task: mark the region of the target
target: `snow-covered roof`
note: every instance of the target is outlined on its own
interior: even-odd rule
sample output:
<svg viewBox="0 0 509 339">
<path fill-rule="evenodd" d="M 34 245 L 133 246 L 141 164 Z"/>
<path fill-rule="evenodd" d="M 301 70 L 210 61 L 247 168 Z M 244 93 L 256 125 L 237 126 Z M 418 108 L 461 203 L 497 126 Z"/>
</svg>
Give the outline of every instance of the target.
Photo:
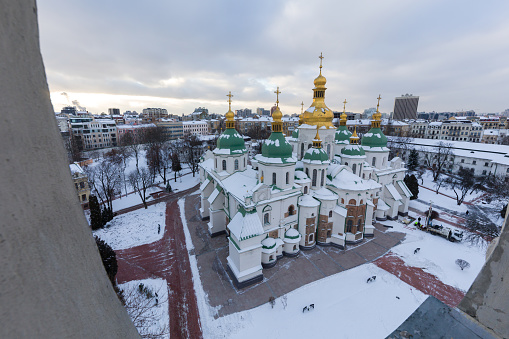
<svg viewBox="0 0 509 339">
<path fill-rule="evenodd" d="M 247 197 L 251 197 L 256 189 L 258 180 L 256 178 L 256 173 L 258 173 L 249 166 L 245 171 L 236 172 L 231 175 L 223 180 L 222 184 L 228 192 L 236 197 L 240 201 L 245 202 Z"/>
<path fill-rule="evenodd" d="M 405 143 L 413 145 L 418 151 L 422 150 L 428 152 L 436 152 L 435 148 L 439 142 L 450 144 L 454 155 L 467 158 L 474 158 L 490 160 L 492 162 L 509 166 L 509 146 L 505 145 L 487 144 L 462 141 L 454 141 L 434 139 L 427 139 L 416 138 L 404 141 Z M 391 140 L 398 142 L 398 137 L 391 137 Z"/>
<path fill-rule="evenodd" d="M 297 170 L 299 171 L 295 171 L 295 182 L 298 183 L 304 183 L 309 182 L 311 181 L 309 177 L 308 177 L 304 171 Z"/>
<path fill-rule="evenodd" d="M 251 211 L 248 211 L 244 213 L 240 211 L 237 213 L 227 226 L 230 231 L 235 237 L 241 241 L 264 233 L 264 231 L 258 215 L 255 210 Z"/>
<path fill-rule="evenodd" d="M 315 198 L 321 200 L 337 200 L 338 198 L 337 194 L 336 194 L 330 190 L 324 187 L 323 187 L 318 190 L 312 191 L 314 199 Z"/>
<path fill-rule="evenodd" d="M 328 180 L 328 184 L 339 189 L 352 190 L 357 191 L 374 189 L 382 187 L 380 184 L 371 179 L 362 179 L 358 176 L 353 173 L 344 166 L 336 173 L 337 174 L 332 175 L 332 180 Z"/>
<path fill-rule="evenodd" d="M 347 209 L 345 207 L 338 205 L 336 205 L 333 210 L 333 211 L 341 216 L 346 217 L 347 215 Z"/>
<path fill-rule="evenodd" d="M 378 199 L 377 208 L 379 210 L 386 211 L 390 209 L 390 207 L 385 201 L 380 198 Z"/>
<path fill-rule="evenodd" d="M 312 197 L 312 196 L 308 194 L 304 194 L 299 198 L 298 203 L 299 206 L 308 207 L 316 207 L 320 205 L 320 202 Z"/>
<path fill-rule="evenodd" d="M 402 197 L 401 196 L 392 183 L 386 185 L 385 186 L 390 194 L 394 200 L 401 201 L 402 199 Z"/>
<path fill-rule="evenodd" d="M 398 179 L 397 183 L 400 188 L 405 195 L 405 196 L 409 198 L 412 197 L 412 194 L 409 189 L 404 182 L 405 181 L 399 180 Z"/>
<path fill-rule="evenodd" d="M 81 166 L 77 163 L 74 163 L 69 165 L 70 170 L 73 175 L 76 174 L 84 174 L 84 171 Z"/>
</svg>

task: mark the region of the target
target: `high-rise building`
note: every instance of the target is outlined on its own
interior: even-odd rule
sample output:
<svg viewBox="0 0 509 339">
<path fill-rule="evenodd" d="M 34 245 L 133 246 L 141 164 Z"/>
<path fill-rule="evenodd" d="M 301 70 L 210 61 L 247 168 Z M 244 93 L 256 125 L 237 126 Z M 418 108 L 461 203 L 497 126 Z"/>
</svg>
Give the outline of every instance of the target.
<svg viewBox="0 0 509 339">
<path fill-rule="evenodd" d="M 145 108 L 147 109 L 143 109 L 143 118 L 142 118 L 144 123 L 148 123 L 157 121 L 159 119 L 168 117 L 168 113 L 166 109 L 160 108 Z"/>
<path fill-rule="evenodd" d="M 396 120 L 413 119 L 417 119 L 417 110 L 419 98 L 418 96 L 414 96 L 411 94 L 406 94 L 395 98 L 394 111 L 393 119 Z"/>
<path fill-rule="evenodd" d="M 118 108 L 108 108 L 108 111 L 109 115 L 120 115 L 120 109 Z"/>
</svg>

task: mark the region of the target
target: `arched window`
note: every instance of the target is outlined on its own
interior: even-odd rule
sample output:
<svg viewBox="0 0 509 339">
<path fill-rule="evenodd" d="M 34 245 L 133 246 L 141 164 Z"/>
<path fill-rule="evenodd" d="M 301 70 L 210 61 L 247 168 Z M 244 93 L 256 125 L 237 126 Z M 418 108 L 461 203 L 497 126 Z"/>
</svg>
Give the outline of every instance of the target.
<svg viewBox="0 0 509 339">
<path fill-rule="evenodd" d="M 363 203 L 363 199 L 360 200 L 360 205 L 364 204 Z"/>
<path fill-rule="evenodd" d="M 244 156 L 244 169 L 246 166 L 246 159 Z"/>
<path fill-rule="evenodd" d="M 348 162 L 345 162 L 345 165 L 348 166 Z"/>
<path fill-rule="evenodd" d="M 325 170 L 321 170 L 321 186 L 324 186 Z"/>
<path fill-rule="evenodd" d="M 272 173 L 272 185 L 276 185 L 276 173 L 274 173 L 276 172 Z"/>
<path fill-rule="evenodd" d="M 333 212 L 331 211 L 333 210 L 329 211 L 329 217 L 332 217 Z"/>
<path fill-rule="evenodd" d="M 376 159 L 377 158 L 373 157 L 372 162 L 372 166 L 375 167 L 376 165 Z"/>
<path fill-rule="evenodd" d="M 352 232 L 353 220 L 349 219 L 347 222 L 346 232 L 352 233 L 350 232 Z"/>
<path fill-rule="evenodd" d="M 312 146 L 312 144 L 309 144 L 308 147 L 309 150 Z"/>
<path fill-rule="evenodd" d="M 363 173 L 362 178 L 365 179 L 365 173 Z"/>
<path fill-rule="evenodd" d="M 344 204 L 344 198 L 341 198 L 341 203 Z"/>
<path fill-rule="evenodd" d="M 307 167 L 305 172 L 308 177 L 309 177 L 309 170 Z"/>
<path fill-rule="evenodd" d="M 264 213 L 264 225 L 266 225 L 270 224 L 270 213 Z"/>
<path fill-rule="evenodd" d="M 317 182 L 317 170 L 315 169 L 313 169 L 312 185 L 312 186 L 316 186 Z"/>
<path fill-rule="evenodd" d="M 289 172 L 286 172 L 286 184 L 289 184 Z"/>
<path fill-rule="evenodd" d="M 382 162 L 382 166 L 385 166 L 386 158 L 384 157 Z"/>
<path fill-rule="evenodd" d="M 350 199 L 348 204 L 351 205 L 356 205 L 356 200 L 354 199 Z"/>
<path fill-rule="evenodd" d="M 234 170 L 238 170 L 239 168 L 239 163 L 238 159 L 235 159 L 234 164 Z"/>
<path fill-rule="evenodd" d="M 355 175 L 356 173 L 356 164 L 354 164 L 356 163 L 352 164 L 352 171 Z"/>
<path fill-rule="evenodd" d="M 306 186 L 304 186 L 304 194 L 307 194 L 308 192 L 308 187 Z"/>
<path fill-rule="evenodd" d="M 311 234 L 309 236 L 309 241 L 310 243 L 313 242 L 314 238 L 314 236 L 315 235 Z"/>
<path fill-rule="evenodd" d="M 301 146 L 301 157 L 305 156 L 304 155 L 304 143 L 302 143 Z"/>
<path fill-rule="evenodd" d="M 329 143 L 327 146 L 327 153 L 330 157 L 331 150 L 331 146 Z"/>
<path fill-rule="evenodd" d="M 224 170 L 225 172 L 226 168 L 226 160 L 222 160 L 222 170 Z"/>
<path fill-rule="evenodd" d="M 215 166 L 217 170 L 218 165 L 217 161 L 217 157 L 215 160 Z"/>
<path fill-rule="evenodd" d="M 293 215 L 297 213 L 296 212 L 294 205 L 290 205 L 288 209 L 288 213 L 289 215 Z"/>
<path fill-rule="evenodd" d="M 329 229 L 327 232 L 327 238 L 330 238 L 331 236 L 331 232 Z"/>
</svg>

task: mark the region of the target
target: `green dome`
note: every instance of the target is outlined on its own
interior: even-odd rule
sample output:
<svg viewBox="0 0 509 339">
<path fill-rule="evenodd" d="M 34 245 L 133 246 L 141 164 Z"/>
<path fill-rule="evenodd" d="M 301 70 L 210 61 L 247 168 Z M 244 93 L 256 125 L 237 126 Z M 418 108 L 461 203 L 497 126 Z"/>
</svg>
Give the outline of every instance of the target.
<svg viewBox="0 0 509 339">
<path fill-rule="evenodd" d="M 383 133 L 380 128 L 371 128 L 368 133 L 364 134 L 362 138 L 361 143 L 362 146 L 373 147 L 386 147 L 387 145 L 387 138 Z"/>
<path fill-rule="evenodd" d="M 335 134 L 335 139 L 336 143 L 349 143 L 349 140 L 352 135 L 352 133 L 348 130 L 346 126 L 339 126 Z"/>
<path fill-rule="evenodd" d="M 292 157 L 292 147 L 287 141 L 285 137 L 282 132 L 272 132 L 268 139 L 266 139 L 262 145 L 262 156 L 269 158 L 284 158 L 284 159 Z"/>
<path fill-rule="evenodd" d="M 296 129 L 292 132 L 292 138 L 297 139 L 299 135 L 299 131 L 300 130 Z"/>
<path fill-rule="evenodd" d="M 303 160 L 303 162 L 311 162 L 318 161 L 321 163 L 328 162 L 329 160 L 327 153 L 321 148 L 317 148 L 313 147 L 313 148 L 308 149 L 305 154 Z"/>
<path fill-rule="evenodd" d="M 219 137 L 217 140 L 217 146 L 214 152 L 217 153 L 238 154 L 247 152 L 244 140 L 240 134 L 234 129 L 226 129 Z"/>
<path fill-rule="evenodd" d="M 364 150 L 361 146 L 355 144 L 351 144 L 346 146 L 341 150 L 341 154 L 351 156 L 363 156 L 365 155 L 365 151 Z"/>
</svg>

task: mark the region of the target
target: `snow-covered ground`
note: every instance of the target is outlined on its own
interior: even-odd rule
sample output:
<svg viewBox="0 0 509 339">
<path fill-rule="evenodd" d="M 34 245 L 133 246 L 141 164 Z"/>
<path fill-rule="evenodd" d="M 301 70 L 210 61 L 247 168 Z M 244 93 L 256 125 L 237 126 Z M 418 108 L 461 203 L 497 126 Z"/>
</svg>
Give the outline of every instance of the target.
<svg viewBox="0 0 509 339">
<path fill-rule="evenodd" d="M 165 231 L 165 219 L 166 203 L 158 203 L 147 208 L 137 210 L 117 216 L 107 224 L 105 228 L 94 231 L 94 234 L 106 242 L 115 250 L 125 249 L 153 242 L 162 238 Z M 158 225 L 162 226 L 158 234 Z"/>
<path fill-rule="evenodd" d="M 474 246 L 466 242 L 457 242 L 453 243 L 442 237 L 433 235 L 429 233 L 419 230 L 411 225 L 406 226 L 399 222 L 395 221 L 383 221 L 382 224 L 392 226 L 392 231 L 406 233 L 406 237 L 402 243 L 392 248 L 391 251 L 399 255 L 407 265 L 421 268 L 425 271 L 434 275 L 440 280 L 446 284 L 454 287 L 466 292 L 470 287 L 477 275 L 480 271 L 485 261 L 486 246 L 482 247 Z M 462 271 L 456 263 L 456 259 L 463 259 L 470 263 L 470 267 Z M 415 248 L 420 248 L 418 253 L 414 254 Z"/>
<path fill-rule="evenodd" d="M 162 279 L 146 279 L 142 280 L 134 280 L 118 285 L 120 289 L 124 291 L 124 297 L 132 299 L 131 303 L 139 307 L 127 308 L 132 320 L 142 328 L 138 328 L 139 334 L 160 333 L 164 332 L 165 334 L 157 338 L 169 338 L 168 288 L 166 280 Z M 148 298 L 139 292 L 139 286 L 141 283 L 155 296 Z M 140 319 L 147 318 L 145 323 L 140 325 Z M 127 300 L 126 305 L 132 305 Z"/>
<path fill-rule="evenodd" d="M 201 282 L 195 255 L 189 255 L 204 337 L 209 338 L 278 338 L 325 337 L 358 338 L 383 338 L 393 331 L 425 300 L 427 296 L 386 271 L 372 264 L 366 264 L 311 283 L 287 294 L 287 308 L 283 306 L 282 298 L 278 298 L 273 310 L 268 303 L 253 309 L 214 319 L 218 309 L 210 306 Z M 434 275 L 443 282 L 464 291 L 468 290 L 484 263 L 485 247 L 473 247 L 466 243 L 452 243 L 443 238 L 421 231 L 396 221 L 387 221 L 383 224 L 392 226 L 391 231 L 406 233 L 406 237 L 402 243 L 391 250 L 400 256 L 408 266 L 418 267 Z M 184 200 L 180 199 L 179 205 L 189 251 L 193 248 L 184 213 Z M 462 271 L 455 263 L 455 259 L 464 259 L 472 265 Z M 315 309 L 309 312 L 302 313 L 303 307 L 314 303 Z M 373 275 L 377 276 L 375 283 L 366 283 L 366 279 Z M 414 255 L 417 246 L 421 250 Z"/>
</svg>

